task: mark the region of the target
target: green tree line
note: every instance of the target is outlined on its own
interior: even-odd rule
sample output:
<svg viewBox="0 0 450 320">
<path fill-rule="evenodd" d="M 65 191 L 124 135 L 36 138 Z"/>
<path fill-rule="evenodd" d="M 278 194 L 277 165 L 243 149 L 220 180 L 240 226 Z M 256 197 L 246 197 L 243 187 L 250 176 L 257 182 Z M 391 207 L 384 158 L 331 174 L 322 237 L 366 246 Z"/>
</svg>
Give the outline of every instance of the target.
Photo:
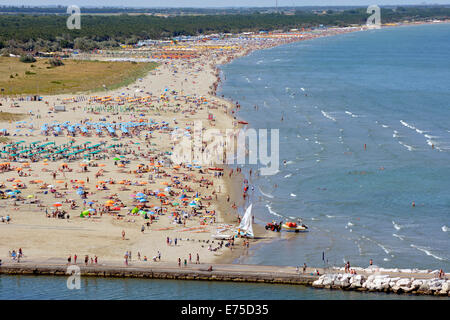
<svg viewBox="0 0 450 320">
<path fill-rule="evenodd" d="M 3 52 L 44 51 L 55 51 L 66 48 L 89 50 L 97 48 L 113 48 L 122 43 L 127 44 L 134 44 L 143 39 L 158 39 L 169 38 L 184 35 L 193 35 L 219 33 L 235 33 L 264 30 L 287 30 L 293 28 L 303 28 L 316 27 L 320 25 L 329 26 L 347 26 L 355 24 L 364 24 L 368 16 L 365 7 L 339 11 L 329 10 L 324 14 L 317 14 L 311 11 L 297 11 L 293 14 L 289 15 L 274 13 L 264 14 L 260 13 L 215 15 L 192 15 L 168 17 L 162 17 L 146 15 L 81 15 L 81 29 L 69 30 L 66 26 L 67 15 L 34 15 L 28 14 L 0 15 L 0 48 Z M 450 18 L 450 8 L 442 7 L 421 8 L 409 7 L 399 7 L 394 9 L 382 8 L 381 15 L 383 23 L 390 22 L 396 22 L 405 20 L 446 19 Z"/>
</svg>

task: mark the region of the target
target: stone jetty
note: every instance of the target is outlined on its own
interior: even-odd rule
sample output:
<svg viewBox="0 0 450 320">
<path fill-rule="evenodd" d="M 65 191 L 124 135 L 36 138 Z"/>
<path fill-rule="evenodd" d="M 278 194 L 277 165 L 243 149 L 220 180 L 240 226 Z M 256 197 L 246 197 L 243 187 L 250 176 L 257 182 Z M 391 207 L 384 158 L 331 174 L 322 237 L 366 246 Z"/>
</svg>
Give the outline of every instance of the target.
<svg viewBox="0 0 450 320">
<path fill-rule="evenodd" d="M 314 268 L 308 267 L 305 272 L 294 267 L 232 264 L 190 264 L 186 267 L 180 267 L 176 264 L 170 263 L 144 263 L 139 260 L 127 266 L 114 262 L 106 262 L 99 264 L 78 264 L 80 277 L 110 277 L 160 279 L 217 281 L 246 282 L 274 284 L 281 284 L 304 285 L 319 288 L 377 292 L 384 292 L 446 296 L 450 296 L 450 280 L 436 278 L 435 273 L 422 271 L 408 273 L 396 272 L 388 272 L 376 270 L 372 270 L 370 275 L 367 270 L 354 274 L 341 273 L 339 268 Z M 68 276 L 68 266 L 59 259 L 50 259 L 43 261 L 35 261 L 4 263 L 0 267 L 0 274 L 9 275 L 33 275 Z"/>
</svg>

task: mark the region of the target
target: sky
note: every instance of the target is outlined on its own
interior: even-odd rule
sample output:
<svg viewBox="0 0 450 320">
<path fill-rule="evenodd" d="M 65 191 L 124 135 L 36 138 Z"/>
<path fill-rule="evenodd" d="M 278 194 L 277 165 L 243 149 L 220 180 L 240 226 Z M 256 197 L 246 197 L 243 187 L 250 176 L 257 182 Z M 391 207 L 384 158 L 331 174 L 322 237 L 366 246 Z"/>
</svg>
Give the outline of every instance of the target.
<svg viewBox="0 0 450 320">
<path fill-rule="evenodd" d="M 58 5 L 68 6 L 71 5 L 96 7 L 111 6 L 142 7 L 271 7 L 275 6 L 276 0 L 0 0 L 0 5 L 29 6 Z M 278 0 L 278 6 L 323 6 L 354 5 L 367 6 L 372 4 L 381 5 L 429 4 L 450 4 L 450 0 Z"/>
</svg>

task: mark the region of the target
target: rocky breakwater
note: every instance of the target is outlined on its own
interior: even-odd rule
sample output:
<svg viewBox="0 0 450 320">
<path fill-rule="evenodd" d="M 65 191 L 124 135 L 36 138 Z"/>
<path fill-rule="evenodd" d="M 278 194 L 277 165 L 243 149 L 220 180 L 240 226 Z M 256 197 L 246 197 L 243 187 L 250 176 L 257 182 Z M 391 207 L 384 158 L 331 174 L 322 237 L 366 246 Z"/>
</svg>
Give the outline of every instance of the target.
<svg viewBox="0 0 450 320">
<path fill-rule="evenodd" d="M 377 292 L 385 292 L 419 294 L 428 295 L 450 296 L 450 280 L 434 278 L 430 279 L 422 279 L 408 278 L 392 277 L 388 275 L 369 275 L 369 276 L 358 274 L 338 274 L 325 274 L 319 277 L 319 279 L 313 282 L 312 287 L 322 288 L 337 289 L 362 291 Z"/>
</svg>

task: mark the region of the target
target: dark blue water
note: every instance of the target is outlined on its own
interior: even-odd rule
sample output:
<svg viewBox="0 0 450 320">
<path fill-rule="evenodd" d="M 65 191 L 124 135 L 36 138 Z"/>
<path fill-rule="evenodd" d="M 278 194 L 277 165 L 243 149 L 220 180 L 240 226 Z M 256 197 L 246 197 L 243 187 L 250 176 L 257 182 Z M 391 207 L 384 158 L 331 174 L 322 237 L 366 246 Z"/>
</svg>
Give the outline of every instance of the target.
<svg viewBox="0 0 450 320">
<path fill-rule="evenodd" d="M 255 52 L 250 55 L 236 60 L 222 68 L 225 80 L 220 93 L 242 104 L 238 117 L 249 121 L 252 128 L 280 128 L 280 163 L 280 169 L 276 175 L 253 178 L 255 189 L 252 201 L 255 215 L 261 221 L 281 220 L 291 217 L 301 217 L 311 229 L 309 233 L 300 235 L 280 235 L 280 239 L 253 252 L 252 256 L 241 260 L 246 263 L 295 265 L 299 264 L 318 265 L 322 264 L 322 251 L 330 264 L 341 265 L 348 260 L 354 265 L 367 266 L 370 258 L 377 266 L 388 267 L 434 269 L 450 267 L 449 233 L 450 217 L 450 24 L 401 27 L 354 33 L 302 42 Z"/>
<path fill-rule="evenodd" d="M 367 293 L 347 292 L 336 290 L 323 290 L 300 286 L 273 285 L 255 284 L 247 283 L 247 284 L 227 282 L 192 281 L 134 279 L 83 278 L 81 278 L 81 288 L 77 290 L 68 290 L 66 284 L 66 277 L 31 276 L 0 276 L 0 300 L 54 299 L 58 300 L 81 299 L 94 299 L 107 300 L 114 299 L 145 300 L 149 299 L 176 300 L 191 300 L 204 299 L 209 300 L 224 299 L 228 300 L 269 299 L 281 300 L 310 299 L 388 299 L 434 299 L 426 296 L 420 297 L 405 295 L 390 295 L 375 293 Z"/>
</svg>

